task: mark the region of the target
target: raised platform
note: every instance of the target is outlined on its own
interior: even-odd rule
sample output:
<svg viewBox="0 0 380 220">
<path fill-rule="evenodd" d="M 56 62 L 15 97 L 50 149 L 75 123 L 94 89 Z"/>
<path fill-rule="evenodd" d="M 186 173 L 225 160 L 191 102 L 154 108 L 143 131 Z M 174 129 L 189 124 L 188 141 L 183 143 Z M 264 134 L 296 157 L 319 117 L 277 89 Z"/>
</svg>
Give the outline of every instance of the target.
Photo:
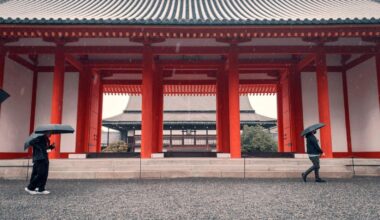
<svg viewBox="0 0 380 220">
<path fill-rule="evenodd" d="M 49 179 L 125 179 L 148 178 L 180 178 L 203 177 L 238 178 L 300 178 L 300 174 L 312 165 L 308 159 L 269 158 L 246 158 L 239 159 L 217 158 L 168 158 L 146 159 L 141 160 L 138 158 L 120 158 L 116 159 L 68 159 L 50 160 L 50 166 Z M 355 159 L 353 168 L 351 159 L 321 159 L 321 176 L 327 178 L 350 178 L 354 175 L 361 176 L 380 176 L 380 159 Z M 27 171 L 28 160 L 22 159 L 20 160 L 0 160 L 0 179 L 26 179 Z M 31 172 L 31 161 L 29 161 L 29 176 Z"/>
</svg>

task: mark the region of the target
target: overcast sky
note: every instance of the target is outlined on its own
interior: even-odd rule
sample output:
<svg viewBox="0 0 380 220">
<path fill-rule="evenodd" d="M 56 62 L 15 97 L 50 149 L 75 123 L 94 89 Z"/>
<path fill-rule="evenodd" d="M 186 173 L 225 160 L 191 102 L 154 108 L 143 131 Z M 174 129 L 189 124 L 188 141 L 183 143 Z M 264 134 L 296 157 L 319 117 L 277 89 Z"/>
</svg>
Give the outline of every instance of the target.
<svg viewBox="0 0 380 220">
<path fill-rule="evenodd" d="M 269 117 L 273 118 L 277 118 L 277 114 L 276 95 L 270 96 L 250 96 L 249 98 L 252 106 L 256 113 Z M 121 114 L 126 107 L 128 100 L 129 96 L 107 95 L 103 95 L 103 118 L 106 118 L 120 114 Z"/>
</svg>

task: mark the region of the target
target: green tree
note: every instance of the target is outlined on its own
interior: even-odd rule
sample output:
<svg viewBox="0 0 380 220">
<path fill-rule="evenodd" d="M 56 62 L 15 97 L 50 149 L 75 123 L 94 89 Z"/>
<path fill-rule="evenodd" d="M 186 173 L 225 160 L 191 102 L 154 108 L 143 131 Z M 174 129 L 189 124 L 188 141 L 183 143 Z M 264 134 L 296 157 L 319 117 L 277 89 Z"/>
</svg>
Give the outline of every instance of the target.
<svg viewBox="0 0 380 220">
<path fill-rule="evenodd" d="M 251 152 L 255 151 L 266 152 L 276 152 L 277 150 L 277 144 L 273 139 L 271 135 L 265 131 L 263 127 L 259 125 L 253 126 L 249 126 L 245 125 L 243 128 L 243 131 L 241 136 L 242 152 Z"/>
</svg>

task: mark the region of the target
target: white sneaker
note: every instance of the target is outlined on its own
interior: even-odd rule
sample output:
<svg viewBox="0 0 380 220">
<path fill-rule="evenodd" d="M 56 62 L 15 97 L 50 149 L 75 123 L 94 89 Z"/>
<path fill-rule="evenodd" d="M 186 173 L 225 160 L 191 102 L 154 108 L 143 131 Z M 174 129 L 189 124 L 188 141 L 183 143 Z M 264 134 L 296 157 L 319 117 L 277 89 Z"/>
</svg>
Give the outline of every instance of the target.
<svg viewBox="0 0 380 220">
<path fill-rule="evenodd" d="M 37 191 L 36 194 L 45 195 L 50 194 L 50 191 L 45 190 L 41 192 L 39 191 Z"/>
<path fill-rule="evenodd" d="M 25 191 L 32 195 L 36 195 L 37 193 L 38 192 L 30 190 L 26 187 L 25 186 Z"/>
</svg>

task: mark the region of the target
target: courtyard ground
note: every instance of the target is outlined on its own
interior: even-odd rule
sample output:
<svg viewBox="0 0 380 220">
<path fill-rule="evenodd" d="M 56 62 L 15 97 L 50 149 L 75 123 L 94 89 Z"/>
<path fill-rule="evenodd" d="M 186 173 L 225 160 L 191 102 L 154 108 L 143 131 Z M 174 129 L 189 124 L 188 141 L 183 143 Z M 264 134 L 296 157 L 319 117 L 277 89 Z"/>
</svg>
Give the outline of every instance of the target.
<svg viewBox="0 0 380 220">
<path fill-rule="evenodd" d="M 201 179 L 121 180 L 48 180 L 47 189 L 51 191 L 51 195 L 30 195 L 25 192 L 26 181 L 14 180 L 0 180 L 0 219 L 380 219 L 380 177 L 365 177 L 349 179 L 332 179 L 323 185 L 312 182 L 304 183 L 299 179 Z"/>
</svg>

